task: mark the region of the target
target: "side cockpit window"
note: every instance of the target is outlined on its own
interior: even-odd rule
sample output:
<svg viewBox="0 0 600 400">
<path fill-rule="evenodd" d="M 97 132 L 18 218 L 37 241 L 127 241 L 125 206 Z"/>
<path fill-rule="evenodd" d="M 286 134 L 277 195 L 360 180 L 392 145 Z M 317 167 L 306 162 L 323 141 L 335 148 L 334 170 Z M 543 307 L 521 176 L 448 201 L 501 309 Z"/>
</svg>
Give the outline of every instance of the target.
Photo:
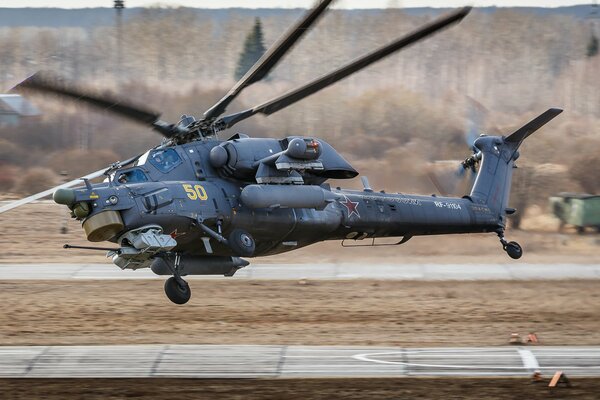
<svg viewBox="0 0 600 400">
<path fill-rule="evenodd" d="M 117 173 L 116 181 L 120 184 L 136 183 L 149 181 L 146 175 L 140 168 L 135 168 L 130 170 L 126 170 L 120 173 Z"/>
<path fill-rule="evenodd" d="M 175 150 L 173 148 L 157 150 L 151 153 L 149 159 L 150 163 L 160 171 L 164 173 L 169 172 L 177 166 L 182 163 L 181 158 Z"/>
</svg>

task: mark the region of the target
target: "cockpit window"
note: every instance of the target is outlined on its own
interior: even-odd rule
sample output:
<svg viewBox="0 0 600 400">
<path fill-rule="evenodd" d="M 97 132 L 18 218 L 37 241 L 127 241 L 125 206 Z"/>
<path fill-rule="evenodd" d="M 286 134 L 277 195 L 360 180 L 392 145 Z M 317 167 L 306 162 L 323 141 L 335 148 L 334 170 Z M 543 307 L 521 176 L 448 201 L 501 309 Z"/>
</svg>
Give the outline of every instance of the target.
<svg viewBox="0 0 600 400">
<path fill-rule="evenodd" d="M 136 183 L 149 181 L 146 175 L 141 169 L 136 168 L 129 170 L 125 171 L 117 175 L 116 181 L 120 184 Z"/>
<path fill-rule="evenodd" d="M 170 148 L 171 149 L 165 149 L 157 150 L 151 153 L 149 159 L 152 165 L 156 167 L 160 171 L 164 173 L 168 172 L 183 162 L 180 157 L 174 149 Z"/>
</svg>

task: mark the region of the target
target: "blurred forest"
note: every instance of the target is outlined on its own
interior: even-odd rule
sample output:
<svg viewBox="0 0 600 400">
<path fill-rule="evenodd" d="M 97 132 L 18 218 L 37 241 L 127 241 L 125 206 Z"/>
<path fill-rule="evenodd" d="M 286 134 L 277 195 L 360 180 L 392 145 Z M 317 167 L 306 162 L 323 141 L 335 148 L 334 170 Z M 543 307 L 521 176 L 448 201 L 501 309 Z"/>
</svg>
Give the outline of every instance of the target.
<svg viewBox="0 0 600 400">
<path fill-rule="evenodd" d="M 427 164 L 437 160 L 462 160 L 470 154 L 465 139 L 468 96 L 483 104 L 489 111 L 483 129 L 487 133 L 506 135 L 549 107 L 565 108 L 565 112 L 524 144 L 515 182 L 515 203 L 546 205 L 548 195 L 562 191 L 600 192 L 597 173 L 600 169 L 600 56 L 588 54 L 596 30 L 592 20 L 566 15 L 543 15 L 511 9 L 498 9 L 492 13 L 474 10 L 462 23 L 393 56 L 297 104 L 267 118 L 257 117 L 236 125 L 235 130 L 254 136 L 314 135 L 330 142 L 363 174 L 369 176 L 373 188 L 393 191 L 434 193 L 436 189 L 427 177 Z M 177 121 L 181 114 L 201 115 L 233 85 L 237 60 L 258 15 L 261 19 L 267 48 L 304 12 L 296 9 L 274 14 L 257 9 L 255 15 L 233 9 L 223 18 L 213 18 L 214 14 L 184 9 L 149 8 L 123 21 L 120 53 L 115 25 L 86 28 L 0 27 L 0 87 L 5 91 L 38 69 L 52 70 L 83 85 L 120 94 L 140 104 L 162 111 L 164 120 Z M 0 191 L 25 194 L 49 187 L 60 180 L 59 172 L 64 171 L 72 178 L 93 171 L 119 159 L 125 159 L 157 144 L 161 139 L 153 132 L 110 115 L 52 98 L 35 97 L 29 99 L 44 112 L 42 118 L 16 127 L 0 127 Z M 375 10 L 331 10 L 285 58 L 266 82 L 253 85 L 228 108 L 232 112 L 258 104 L 307 81 L 405 33 L 432 18 L 426 15 L 411 15 L 400 9 Z"/>
</svg>

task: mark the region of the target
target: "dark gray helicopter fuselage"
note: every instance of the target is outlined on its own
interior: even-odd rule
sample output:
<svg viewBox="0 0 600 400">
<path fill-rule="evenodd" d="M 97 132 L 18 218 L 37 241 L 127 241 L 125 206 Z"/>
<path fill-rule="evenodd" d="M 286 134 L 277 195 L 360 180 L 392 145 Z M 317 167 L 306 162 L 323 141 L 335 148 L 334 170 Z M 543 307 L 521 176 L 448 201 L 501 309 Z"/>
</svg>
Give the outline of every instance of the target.
<svg viewBox="0 0 600 400">
<path fill-rule="evenodd" d="M 178 242 L 173 251 L 196 255 L 236 256 L 229 247 L 213 239 L 209 248 L 203 245 L 202 237 L 207 237 L 206 232 L 199 228 L 199 220 L 225 237 L 232 229 L 243 229 L 252 235 L 257 245 L 253 257 L 281 253 L 326 240 L 357 240 L 386 237 L 402 237 L 406 240 L 413 236 L 455 233 L 486 232 L 494 231 L 503 224 L 503 213 L 494 212 L 484 203 L 475 201 L 470 197 L 459 198 L 398 194 L 372 191 L 368 188 L 362 191 L 338 189 L 331 189 L 323 177 L 313 176 L 313 187 L 327 193 L 329 198 L 322 206 L 291 207 L 281 204 L 260 208 L 250 207 L 242 201 L 242 189 L 257 182 L 250 181 L 243 183 L 236 179 L 228 179 L 209 162 L 210 150 L 224 142 L 214 140 L 196 142 L 150 151 L 139 159 L 135 166 L 114 171 L 108 182 L 75 189 L 77 201 L 92 201 L 89 219 L 104 211 L 111 210 L 119 212 L 127 232 L 148 225 L 157 225 Z M 305 185 L 260 185 L 269 189 L 282 191 L 294 198 L 296 192 Z M 164 161 L 167 149 L 173 160 L 166 166 L 153 161 L 153 154 L 159 151 Z M 274 139 L 247 139 L 241 141 L 259 147 L 272 144 Z M 255 149 L 255 158 L 259 159 L 263 156 Z M 120 234 L 109 239 L 117 243 Z M 338 166 L 344 162 L 337 160 Z M 326 147 L 326 142 L 319 140 Z"/>
</svg>

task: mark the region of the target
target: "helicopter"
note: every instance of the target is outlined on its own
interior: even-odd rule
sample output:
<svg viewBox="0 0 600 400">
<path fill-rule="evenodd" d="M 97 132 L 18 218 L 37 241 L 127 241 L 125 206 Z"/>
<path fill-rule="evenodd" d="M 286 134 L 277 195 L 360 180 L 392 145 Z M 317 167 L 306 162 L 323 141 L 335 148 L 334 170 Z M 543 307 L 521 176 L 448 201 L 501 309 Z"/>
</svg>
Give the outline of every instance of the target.
<svg viewBox="0 0 600 400">
<path fill-rule="evenodd" d="M 55 202 L 68 207 L 72 217 L 80 221 L 88 242 L 113 242 L 117 247 L 70 246 L 64 247 L 107 251 L 107 255 L 120 269 L 150 268 L 155 274 L 169 276 L 164 285 L 166 295 L 175 304 L 186 304 L 191 297 L 191 289 L 183 277 L 190 275 L 216 275 L 231 276 L 250 263 L 245 258 L 284 253 L 326 240 L 341 240 L 346 247 L 365 242 L 378 247 L 377 238 L 398 238 L 394 245 L 404 244 L 414 236 L 495 232 L 508 256 L 517 260 L 524 253 L 519 243 L 505 240 L 506 217 L 517 210 L 508 207 L 512 171 L 519 156 L 518 149 L 525 139 L 563 111 L 553 107 L 507 136 L 479 136 L 473 143 L 473 153 L 460 164 L 462 169 L 477 171 L 471 193 L 460 198 L 375 192 L 363 176 L 363 191 L 332 188 L 328 179 L 354 179 L 359 173 L 327 142 L 316 137 L 292 136 L 279 139 L 250 137 L 238 132 L 222 141 L 219 133 L 256 114 L 270 115 L 303 99 L 392 54 L 461 21 L 472 9 L 467 7 L 452 11 L 425 24 L 411 32 L 308 83 L 255 107 L 223 116 L 227 107 L 246 87 L 265 78 L 294 44 L 309 30 L 329 6 L 332 0 L 321 0 L 279 38 L 228 93 L 198 119 L 185 115 L 174 125 L 160 119 L 160 114 L 110 95 L 100 95 L 72 84 L 53 74 L 38 72 L 14 87 L 16 92 L 50 94 L 81 101 L 151 127 L 163 136 L 162 143 L 144 153 L 54 188 L 0 207 L 3 212 L 51 194 Z M 104 176 L 104 182 L 91 184 L 90 180 Z"/>
</svg>

